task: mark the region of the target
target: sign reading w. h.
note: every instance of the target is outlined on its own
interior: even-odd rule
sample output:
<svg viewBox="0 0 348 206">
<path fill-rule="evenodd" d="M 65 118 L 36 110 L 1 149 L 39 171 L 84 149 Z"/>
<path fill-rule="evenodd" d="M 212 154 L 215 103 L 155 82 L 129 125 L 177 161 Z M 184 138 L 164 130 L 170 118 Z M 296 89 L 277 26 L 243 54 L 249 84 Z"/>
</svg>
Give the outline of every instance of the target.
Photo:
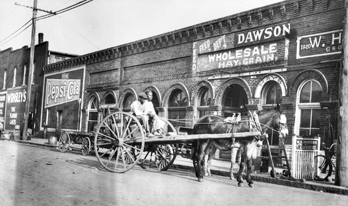
<svg viewBox="0 0 348 206">
<path fill-rule="evenodd" d="M 343 49 L 342 44 L 342 40 L 343 30 L 334 30 L 336 31 L 332 31 L 321 33 L 320 33 L 297 37 L 297 53 L 296 55 L 297 59 L 301 59 L 306 58 L 324 56 L 337 54 L 341 54 L 341 53 Z"/>
</svg>

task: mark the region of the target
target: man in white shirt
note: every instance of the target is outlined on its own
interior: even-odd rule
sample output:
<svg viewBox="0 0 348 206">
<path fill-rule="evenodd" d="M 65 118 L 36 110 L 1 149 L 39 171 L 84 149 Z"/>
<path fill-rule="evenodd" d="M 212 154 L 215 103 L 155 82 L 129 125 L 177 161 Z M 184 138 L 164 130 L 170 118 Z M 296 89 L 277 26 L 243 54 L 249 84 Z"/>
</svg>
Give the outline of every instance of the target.
<svg viewBox="0 0 348 206">
<path fill-rule="evenodd" d="M 147 100 L 147 95 L 143 92 L 142 92 L 138 94 L 138 100 L 135 100 L 131 105 L 131 111 L 143 125 L 146 132 L 146 137 L 152 137 L 155 136 L 151 133 L 149 125 L 149 117 L 148 112 L 146 108 L 145 102 L 149 102 Z"/>
</svg>

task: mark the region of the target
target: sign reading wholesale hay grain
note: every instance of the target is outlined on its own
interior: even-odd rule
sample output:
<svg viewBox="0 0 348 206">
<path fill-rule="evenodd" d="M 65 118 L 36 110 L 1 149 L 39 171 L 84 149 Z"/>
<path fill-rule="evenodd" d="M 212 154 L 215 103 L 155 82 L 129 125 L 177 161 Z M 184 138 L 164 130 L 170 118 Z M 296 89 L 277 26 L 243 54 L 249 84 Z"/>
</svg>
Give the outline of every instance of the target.
<svg viewBox="0 0 348 206">
<path fill-rule="evenodd" d="M 249 66 L 268 63 L 275 62 L 279 60 L 285 60 L 286 41 L 281 41 L 279 42 L 275 42 L 269 43 L 237 49 L 233 49 L 221 51 L 200 55 L 197 62 L 197 71 L 199 72 L 211 70 L 216 69 L 220 69 L 237 67 L 244 66 Z"/>
<path fill-rule="evenodd" d="M 81 79 L 47 79 L 46 86 L 46 97 L 45 106 L 46 108 L 58 105 L 77 100 L 79 100 L 80 96 Z"/>
<path fill-rule="evenodd" d="M 288 53 L 289 40 L 285 37 L 290 34 L 290 23 L 286 23 L 263 28 L 237 33 L 228 34 L 211 38 L 193 43 L 192 52 L 192 72 L 202 72 L 217 69 L 233 68 L 271 63 L 273 65 L 276 63 L 287 59 Z"/>
</svg>

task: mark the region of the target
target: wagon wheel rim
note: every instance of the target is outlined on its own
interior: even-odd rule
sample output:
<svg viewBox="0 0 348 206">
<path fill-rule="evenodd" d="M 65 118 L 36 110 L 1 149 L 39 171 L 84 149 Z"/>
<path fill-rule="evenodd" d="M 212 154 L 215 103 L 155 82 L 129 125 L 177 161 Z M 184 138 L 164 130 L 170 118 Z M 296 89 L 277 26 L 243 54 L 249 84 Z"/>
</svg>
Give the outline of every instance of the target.
<svg viewBox="0 0 348 206">
<path fill-rule="evenodd" d="M 144 133 L 142 127 L 140 123 L 135 116 L 125 112 L 115 112 L 105 117 L 97 126 L 94 138 L 94 147 L 100 149 L 97 151 L 95 151 L 98 160 L 106 170 L 117 173 L 123 173 L 129 170 L 135 166 L 138 162 L 142 154 L 144 147 Z"/>
<path fill-rule="evenodd" d="M 166 171 L 174 162 L 178 152 L 178 149 L 179 145 L 177 144 L 154 144 L 150 147 L 149 145 L 150 150 L 148 150 L 146 155 L 142 158 L 142 162 L 141 167 L 147 171 L 156 172 Z M 164 123 L 165 121 L 165 128 L 162 135 L 167 136 L 165 135 L 172 134 L 176 136 L 177 132 L 174 126 L 167 120 L 159 117 Z"/>
<path fill-rule="evenodd" d="M 60 136 L 58 143 L 58 147 L 60 151 L 64 153 L 65 152 L 68 150 L 70 143 L 70 137 L 68 133 L 63 131 Z"/>
</svg>

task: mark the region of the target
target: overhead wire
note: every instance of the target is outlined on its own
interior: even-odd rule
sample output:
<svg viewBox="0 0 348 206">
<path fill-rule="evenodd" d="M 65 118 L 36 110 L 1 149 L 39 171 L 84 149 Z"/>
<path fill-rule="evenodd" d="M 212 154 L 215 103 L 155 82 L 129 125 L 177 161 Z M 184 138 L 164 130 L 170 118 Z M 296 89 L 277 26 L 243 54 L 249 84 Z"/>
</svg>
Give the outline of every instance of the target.
<svg viewBox="0 0 348 206">
<path fill-rule="evenodd" d="M 67 7 L 57 11 L 53 14 L 49 14 L 37 17 L 36 19 L 37 21 L 41 20 L 54 16 L 54 15 L 64 13 L 71 10 L 79 7 L 85 4 L 89 3 L 94 0 L 83 0 Z M 25 24 L 15 31 L 5 38 L 0 41 L 0 46 L 10 41 L 16 37 L 27 29 L 33 24 L 31 23 L 32 19 L 28 20 Z M 30 23 L 29 25 L 26 24 Z M 18 33 L 16 32 L 21 31 Z M 25 29 L 22 29 L 23 28 Z"/>
</svg>

